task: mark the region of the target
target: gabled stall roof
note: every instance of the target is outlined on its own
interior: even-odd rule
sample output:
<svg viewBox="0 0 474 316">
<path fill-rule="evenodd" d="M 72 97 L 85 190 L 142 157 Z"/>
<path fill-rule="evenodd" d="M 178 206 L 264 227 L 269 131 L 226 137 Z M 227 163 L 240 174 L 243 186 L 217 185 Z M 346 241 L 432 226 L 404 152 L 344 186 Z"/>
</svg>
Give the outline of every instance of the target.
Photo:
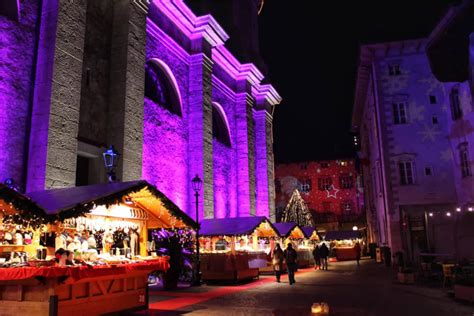
<svg viewBox="0 0 474 316">
<path fill-rule="evenodd" d="M 124 197 L 128 198 L 137 206 L 158 217 L 165 228 L 189 226 L 195 228 L 198 226 L 194 221 L 162 193 L 146 181 L 135 181 L 110 183 L 40 191 L 28 193 L 27 196 L 45 210 L 48 216 L 63 219 L 70 217 L 74 217 L 86 214 L 96 206 L 103 205 L 111 205 L 123 202 Z"/>
<path fill-rule="evenodd" d="M 282 237 L 288 237 L 294 233 L 295 231 L 299 238 L 300 237 L 304 239 L 305 235 L 303 231 L 296 223 L 292 222 L 281 222 L 279 223 L 275 223 L 274 225 L 278 231 L 281 238 Z"/>
<path fill-rule="evenodd" d="M 316 233 L 317 233 L 316 229 L 313 227 L 303 227 L 301 228 L 303 232 L 304 233 L 306 238 L 311 238 L 315 232 Z"/>
<path fill-rule="evenodd" d="M 360 238 L 360 236 L 359 231 L 328 231 L 325 236 L 324 239 L 324 240 L 328 241 L 333 240 L 341 240 L 352 239 L 356 239 Z"/>
<path fill-rule="evenodd" d="M 205 219 L 200 222 L 200 234 L 203 236 L 221 236 L 225 235 L 229 236 L 246 235 L 250 235 L 263 224 L 266 230 L 261 237 L 266 237 L 277 236 L 278 232 L 270 221 L 265 216 L 258 216 L 254 217 L 223 218 L 217 219 Z"/>
<path fill-rule="evenodd" d="M 3 184 L 0 184 L 0 209 L 3 209 L 7 211 L 20 212 L 27 211 L 32 212 L 40 216 L 45 216 L 46 214 L 45 210 L 27 196 L 16 191 Z"/>
</svg>

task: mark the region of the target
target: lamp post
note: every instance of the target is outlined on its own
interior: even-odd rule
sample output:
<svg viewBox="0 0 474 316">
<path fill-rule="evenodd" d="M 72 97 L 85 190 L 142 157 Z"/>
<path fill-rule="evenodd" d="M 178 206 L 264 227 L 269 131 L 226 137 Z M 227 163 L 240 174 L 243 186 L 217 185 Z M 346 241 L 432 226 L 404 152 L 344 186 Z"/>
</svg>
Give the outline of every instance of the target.
<svg viewBox="0 0 474 316">
<path fill-rule="evenodd" d="M 107 171 L 108 178 L 108 182 L 111 183 L 115 181 L 116 180 L 115 169 L 117 167 L 120 154 L 116 151 L 113 145 L 111 145 L 103 154 L 104 164 Z"/>
<path fill-rule="evenodd" d="M 196 269 L 194 283 L 193 285 L 198 286 L 202 285 L 201 284 L 201 280 L 200 261 L 200 248 L 199 239 L 200 237 L 199 232 L 200 228 L 199 223 L 199 214 L 198 201 L 199 193 L 201 189 L 202 185 L 202 181 L 198 175 L 196 175 L 192 180 L 192 187 L 195 192 L 196 212 L 196 221 L 197 225 L 196 236 Z"/>
</svg>

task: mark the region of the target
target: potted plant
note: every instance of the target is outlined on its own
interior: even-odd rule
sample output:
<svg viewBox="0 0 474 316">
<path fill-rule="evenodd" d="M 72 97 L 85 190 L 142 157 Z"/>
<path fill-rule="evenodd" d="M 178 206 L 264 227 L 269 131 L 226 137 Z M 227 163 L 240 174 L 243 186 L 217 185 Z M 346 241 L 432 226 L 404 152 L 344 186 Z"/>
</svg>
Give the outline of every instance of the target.
<svg viewBox="0 0 474 316">
<path fill-rule="evenodd" d="M 400 267 L 397 276 L 399 282 L 403 284 L 414 284 L 415 282 L 415 276 L 414 269 L 410 266 L 412 265 L 408 265 L 404 267 Z"/>
<path fill-rule="evenodd" d="M 464 300 L 474 302 L 474 275 L 468 272 L 471 270 L 463 269 L 459 266 L 456 270 L 454 282 L 454 293 L 456 299 Z"/>
</svg>

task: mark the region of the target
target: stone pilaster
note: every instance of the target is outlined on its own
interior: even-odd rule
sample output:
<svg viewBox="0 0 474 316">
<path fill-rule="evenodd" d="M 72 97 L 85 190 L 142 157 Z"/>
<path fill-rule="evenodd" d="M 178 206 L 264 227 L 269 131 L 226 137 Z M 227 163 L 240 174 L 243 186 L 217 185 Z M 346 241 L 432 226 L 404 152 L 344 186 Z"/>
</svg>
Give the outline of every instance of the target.
<svg viewBox="0 0 474 316">
<path fill-rule="evenodd" d="M 114 3 L 114 16 L 111 49 L 111 71 L 109 113 L 107 139 L 109 144 L 113 144 L 121 155 L 117 176 L 120 181 L 136 180 L 141 178 L 142 160 L 143 124 L 144 75 L 146 32 L 146 20 L 147 8 L 142 1 L 119 0 Z"/>
<path fill-rule="evenodd" d="M 194 192 L 191 185 L 191 179 L 197 174 L 203 181 L 203 189 L 201 192 L 199 203 L 199 218 L 214 218 L 213 164 L 212 131 L 212 60 L 202 53 L 198 53 L 190 56 L 189 61 L 189 95 L 188 99 L 189 105 L 189 177 L 189 196 L 194 197 Z M 189 201 L 188 214 L 195 219 L 195 201 L 192 197 Z"/>
<path fill-rule="evenodd" d="M 237 156 L 237 181 L 238 189 L 237 193 L 238 205 L 238 217 L 255 215 L 255 162 L 254 131 L 252 110 L 253 106 L 253 100 L 248 93 L 244 92 L 236 94 L 236 129 L 235 144 Z"/>
<path fill-rule="evenodd" d="M 85 28 L 86 0 L 52 1 L 43 1 L 39 41 L 36 78 L 34 93 L 28 167 L 27 191 L 41 190 L 47 188 L 71 187 L 75 186 L 77 138 L 79 119 L 80 96 Z"/>
<path fill-rule="evenodd" d="M 469 39 L 469 82 L 471 90 L 472 99 L 474 100 L 474 32 L 470 34 Z"/>
<path fill-rule="evenodd" d="M 275 200 L 274 177 L 273 139 L 272 136 L 272 116 L 264 109 L 254 111 L 255 131 L 255 155 L 256 159 L 255 167 L 257 180 L 257 186 L 256 190 L 257 194 L 257 199 L 256 203 L 257 207 L 257 211 L 256 215 L 261 216 L 267 216 L 271 221 L 275 221 Z"/>
</svg>

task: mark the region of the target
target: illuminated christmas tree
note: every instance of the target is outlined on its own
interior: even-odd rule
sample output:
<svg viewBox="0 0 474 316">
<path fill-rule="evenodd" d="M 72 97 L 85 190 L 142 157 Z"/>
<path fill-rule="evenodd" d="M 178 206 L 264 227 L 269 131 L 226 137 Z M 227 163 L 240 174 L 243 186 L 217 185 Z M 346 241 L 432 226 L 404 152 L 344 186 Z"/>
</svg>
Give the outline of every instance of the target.
<svg viewBox="0 0 474 316">
<path fill-rule="evenodd" d="M 295 189 L 293 192 L 291 197 L 288 203 L 283 212 L 281 219 L 282 222 L 294 222 L 301 227 L 314 227 L 315 225 L 312 215 L 306 204 L 306 203 L 299 193 L 298 189 Z"/>
</svg>

